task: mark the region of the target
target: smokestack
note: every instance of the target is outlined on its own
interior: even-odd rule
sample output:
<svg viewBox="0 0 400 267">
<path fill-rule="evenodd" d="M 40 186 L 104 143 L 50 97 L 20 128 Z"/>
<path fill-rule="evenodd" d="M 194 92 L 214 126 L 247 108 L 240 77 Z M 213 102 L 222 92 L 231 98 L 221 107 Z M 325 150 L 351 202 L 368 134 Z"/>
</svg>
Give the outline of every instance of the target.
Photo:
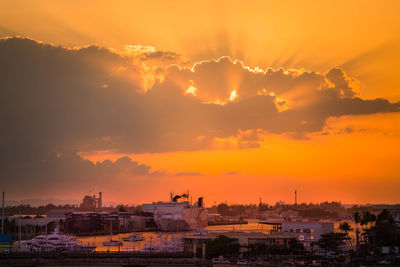
<svg viewBox="0 0 400 267">
<path fill-rule="evenodd" d="M 98 208 L 102 208 L 102 192 L 99 192 L 98 207 Z"/>
<path fill-rule="evenodd" d="M 199 197 L 198 200 L 198 207 L 202 208 L 203 206 L 203 197 Z"/>
</svg>

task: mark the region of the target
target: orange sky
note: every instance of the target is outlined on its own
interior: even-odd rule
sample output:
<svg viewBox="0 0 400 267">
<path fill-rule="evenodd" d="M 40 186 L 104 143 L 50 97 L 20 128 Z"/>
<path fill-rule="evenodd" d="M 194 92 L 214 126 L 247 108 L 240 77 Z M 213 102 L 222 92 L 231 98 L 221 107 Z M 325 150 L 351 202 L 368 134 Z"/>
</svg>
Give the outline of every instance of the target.
<svg viewBox="0 0 400 267">
<path fill-rule="evenodd" d="M 300 201 L 308 202 L 328 200 L 341 201 L 345 203 L 369 203 L 394 202 L 398 201 L 397 192 L 400 187 L 399 171 L 400 123 L 400 114 L 379 114 L 375 115 L 343 117 L 339 119 L 330 119 L 326 127 L 333 135 L 314 135 L 308 140 L 293 140 L 284 136 L 267 135 L 260 148 L 250 149 L 206 150 L 208 151 L 129 155 L 137 160 L 148 163 L 155 169 L 167 170 L 173 172 L 203 172 L 206 176 L 170 178 L 160 189 L 156 187 L 154 193 L 171 191 L 189 188 L 199 195 L 199 191 L 208 198 L 216 202 L 228 199 L 232 202 L 256 202 L 260 197 L 271 203 L 281 200 L 291 203 L 293 199 L 293 190 L 298 189 Z M 85 157 L 94 161 L 109 159 L 115 160 L 124 155 L 104 152 L 86 154 Z M 135 190 L 136 194 L 151 201 L 146 192 Z M 348 126 L 356 129 L 351 134 L 344 131 Z M 231 175 L 226 172 L 236 172 Z"/>
<path fill-rule="evenodd" d="M 0 0 L 0 37 L 16 35 L 71 48 L 95 43 L 122 53 L 128 45 L 152 46 L 155 51 L 171 51 L 181 56 L 176 63 L 182 67 L 191 67 L 197 62 L 228 56 L 239 61 L 253 69 L 281 68 L 324 73 L 335 67 L 341 68 L 352 81 L 355 90 L 362 99 L 384 98 L 393 103 L 400 100 L 400 1 L 388 1 L 246 1 L 44 1 L 16 1 Z M 294 138 L 288 133 L 259 132 L 262 139 L 258 147 L 242 148 L 235 135 L 228 138 L 215 138 L 211 146 L 187 151 L 144 153 L 117 153 L 80 150 L 81 155 L 93 161 L 118 158 L 126 155 L 137 161 L 150 165 L 152 169 L 165 172 L 164 177 L 158 177 L 150 183 L 125 176 L 114 187 L 100 188 L 95 185 L 72 192 L 52 191 L 44 193 L 44 197 L 65 198 L 79 198 L 90 190 L 103 191 L 108 200 L 129 203 L 166 199 L 171 191 L 191 190 L 195 196 L 205 196 L 207 203 L 224 201 L 233 202 L 256 202 L 260 197 L 271 204 L 280 200 L 292 202 L 295 188 L 299 193 L 299 200 L 309 202 L 336 200 L 346 203 L 363 203 L 400 202 L 400 151 L 400 112 L 365 115 L 351 115 L 327 119 L 321 131 L 315 131 L 302 138 Z M 229 77 L 233 89 L 243 77 Z M 15 198 L 42 197 L 35 195 L 14 193 Z M 186 175 L 184 173 L 198 173 L 202 175 Z M 290 105 L 297 105 L 294 97 Z M 149 78 L 155 79 L 151 71 Z M 290 98 L 294 95 L 281 95 Z M 137 77 L 123 76 L 128 79 Z"/>
</svg>

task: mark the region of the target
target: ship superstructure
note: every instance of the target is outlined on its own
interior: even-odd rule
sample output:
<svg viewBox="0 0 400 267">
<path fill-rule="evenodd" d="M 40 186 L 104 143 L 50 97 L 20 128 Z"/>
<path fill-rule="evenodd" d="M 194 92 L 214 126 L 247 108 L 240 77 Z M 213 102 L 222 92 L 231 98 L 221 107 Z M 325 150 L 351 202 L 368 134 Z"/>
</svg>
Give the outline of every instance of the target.
<svg viewBox="0 0 400 267">
<path fill-rule="evenodd" d="M 142 210 L 146 212 L 151 212 L 154 216 L 154 220 L 156 224 L 161 231 L 188 231 L 205 228 L 207 225 L 207 213 L 203 206 L 203 198 L 199 198 L 197 202 L 193 205 L 189 203 L 189 199 L 188 195 L 185 194 L 181 195 L 171 195 L 171 201 L 165 202 L 157 202 L 150 204 L 142 204 Z M 177 202 L 181 198 L 185 198 L 186 201 Z"/>
</svg>

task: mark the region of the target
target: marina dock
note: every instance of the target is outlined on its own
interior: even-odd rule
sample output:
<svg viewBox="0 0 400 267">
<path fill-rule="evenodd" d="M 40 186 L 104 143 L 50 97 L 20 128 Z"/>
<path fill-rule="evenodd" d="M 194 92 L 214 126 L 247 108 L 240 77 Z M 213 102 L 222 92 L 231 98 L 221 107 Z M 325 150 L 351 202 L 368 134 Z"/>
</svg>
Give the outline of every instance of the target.
<svg viewBox="0 0 400 267">
<path fill-rule="evenodd" d="M 0 254 L 0 266 L 68 266 L 72 265 L 87 266 L 96 266 L 100 265 L 109 266 L 192 266 L 197 266 L 202 262 L 198 259 L 194 259 L 192 253 L 148 253 L 114 252 L 93 252 L 89 253 L 18 253 Z"/>
</svg>

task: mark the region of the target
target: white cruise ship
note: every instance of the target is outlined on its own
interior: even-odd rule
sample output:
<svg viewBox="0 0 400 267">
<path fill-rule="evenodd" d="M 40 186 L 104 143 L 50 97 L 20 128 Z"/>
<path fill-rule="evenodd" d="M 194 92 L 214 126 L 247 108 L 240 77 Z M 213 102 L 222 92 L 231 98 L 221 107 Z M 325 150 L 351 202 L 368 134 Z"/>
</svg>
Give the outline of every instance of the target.
<svg viewBox="0 0 400 267">
<path fill-rule="evenodd" d="M 171 201 L 167 202 L 158 202 L 150 204 L 142 204 L 142 211 L 147 212 L 153 213 L 155 222 L 161 231 L 189 231 L 193 230 L 200 229 L 207 227 L 207 213 L 203 206 L 203 198 L 199 198 L 197 203 L 193 205 L 189 204 L 188 197 L 186 194 L 181 195 L 171 196 Z M 178 202 L 178 198 L 186 198 L 187 201 Z"/>
</svg>

